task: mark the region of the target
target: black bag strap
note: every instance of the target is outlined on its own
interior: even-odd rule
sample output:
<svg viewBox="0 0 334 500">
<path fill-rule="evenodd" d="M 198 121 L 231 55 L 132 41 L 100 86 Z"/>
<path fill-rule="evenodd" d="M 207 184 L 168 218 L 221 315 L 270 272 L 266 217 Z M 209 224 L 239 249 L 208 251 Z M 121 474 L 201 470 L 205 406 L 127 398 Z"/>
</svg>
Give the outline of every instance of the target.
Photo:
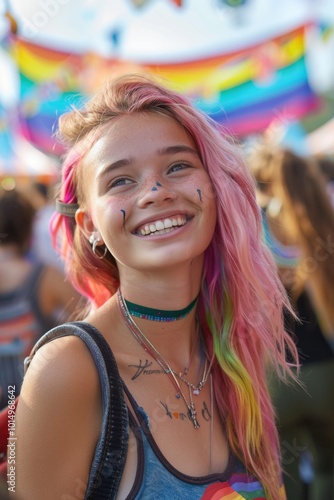
<svg viewBox="0 0 334 500">
<path fill-rule="evenodd" d="M 35 345 L 30 355 L 24 362 L 26 372 L 34 355 L 38 349 L 52 340 L 70 335 L 74 335 L 82 339 L 90 351 L 97 368 L 101 385 L 103 412 L 101 435 L 97 444 L 84 500 L 108 500 L 115 499 L 124 469 L 127 453 L 129 433 L 128 424 L 128 412 L 123 390 L 123 382 L 120 376 L 116 362 L 110 347 L 100 332 L 90 324 L 83 322 L 69 322 L 54 328 L 41 337 Z"/>
</svg>

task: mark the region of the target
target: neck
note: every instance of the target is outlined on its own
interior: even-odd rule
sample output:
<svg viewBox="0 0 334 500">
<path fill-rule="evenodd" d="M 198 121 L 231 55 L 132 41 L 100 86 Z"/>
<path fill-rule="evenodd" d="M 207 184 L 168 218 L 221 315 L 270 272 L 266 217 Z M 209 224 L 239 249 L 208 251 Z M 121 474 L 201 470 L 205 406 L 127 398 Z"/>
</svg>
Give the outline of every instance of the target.
<svg viewBox="0 0 334 500">
<path fill-rule="evenodd" d="M 202 276 L 202 258 L 187 264 L 162 268 L 155 270 L 143 271 L 119 266 L 122 295 L 129 301 L 147 307 L 163 310 L 179 310 L 185 308 L 199 295 Z M 196 305 L 187 316 L 177 321 L 167 322 L 150 321 L 142 318 L 134 317 L 135 321 L 149 339 L 169 360 L 178 358 L 179 366 L 186 366 L 196 337 Z"/>
<path fill-rule="evenodd" d="M 199 295 L 202 276 L 202 262 L 197 262 L 184 265 L 169 267 L 146 271 L 119 267 L 121 288 L 124 297 L 129 301 L 142 306 L 156 309 L 173 311 L 185 308 Z"/>
<path fill-rule="evenodd" d="M 118 309 L 123 325 L 123 338 L 125 338 L 130 334 L 134 335 L 142 349 L 147 350 L 145 346 L 149 346 L 147 352 L 154 356 L 155 349 L 162 355 L 165 360 L 179 370 L 183 370 L 185 367 L 190 365 L 190 360 L 198 357 L 200 348 L 199 335 L 199 331 L 195 315 L 195 311 L 193 311 L 185 318 L 178 321 L 170 322 L 157 322 L 134 317 L 130 313 L 125 300 L 120 290 L 117 293 L 117 301 Z M 173 328 L 174 323 L 181 323 L 180 328 Z M 138 337 L 145 338 L 144 344 Z M 162 324 L 164 328 L 157 329 Z M 137 333 L 142 331 L 142 337 Z"/>
</svg>

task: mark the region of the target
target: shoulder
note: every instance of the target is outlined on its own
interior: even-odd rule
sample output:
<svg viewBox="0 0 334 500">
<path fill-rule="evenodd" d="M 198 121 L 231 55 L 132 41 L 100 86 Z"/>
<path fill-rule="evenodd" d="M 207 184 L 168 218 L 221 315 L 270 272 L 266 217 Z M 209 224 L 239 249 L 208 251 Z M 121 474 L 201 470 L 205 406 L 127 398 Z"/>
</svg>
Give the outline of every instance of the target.
<svg viewBox="0 0 334 500">
<path fill-rule="evenodd" d="M 47 397 L 48 389 L 52 389 L 52 394 L 64 393 L 64 398 L 66 393 L 75 394 L 79 397 L 82 390 L 87 396 L 87 391 L 95 391 L 99 383 L 97 370 L 93 359 L 85 343 L 79 338 L 73 335 L 69 335 L 64 337 L 54 339 L 37 350 L 32 360 L 25 376 L 22 389 L 32 385 L 38 384 L 39 393 L 45 388 Z"/>
<path fill-rule="evenodd" d="M 83 341 L 73 335 L 53 340 L 39 349 L 33 358 L 24 379 L 18 405 L 16 419 L 16 431 L 18 448 L 17 467 L 20 478 L 20 493 L 24 491 L 27 499 L 34 498 L 60 498 L 63 492 L 75 492 L 77 477 L 83 484 L 87 483 L 91 463 L 97 441 L 101 432 L 102 415 L 101 394 L 98 375 L 93 358 Z M 31 449 L 34 449 L 34 460 L 31 460 Z"/>
</svg>

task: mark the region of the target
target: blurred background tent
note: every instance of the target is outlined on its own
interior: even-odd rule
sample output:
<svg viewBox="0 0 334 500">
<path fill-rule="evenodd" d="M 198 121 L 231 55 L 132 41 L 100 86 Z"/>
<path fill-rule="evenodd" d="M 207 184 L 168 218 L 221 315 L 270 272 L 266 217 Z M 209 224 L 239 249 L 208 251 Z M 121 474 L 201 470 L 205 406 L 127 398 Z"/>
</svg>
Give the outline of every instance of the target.
<svg viewBox="0 0 334 500">
<path fill-rule="evenodd" d="M 1 64 L 0 105 L 0 169 L 32 175 L 39 169 L 53 177 L 63 148 L 54 139 L 58 116 L 74 104 L 90 95 L 109 77 L 126 72 L 148 72 L 160 77 L 168 84 L 192 98 L 197 106 L 212 116 L 222 128 L 242 142 L 263 132 L 275 122 L 285 129 L 285 140 L 304 142 L 305 150 L 317 149 L 317 134 L 307 138 L 306 134 L 318 128 L 318 137 L 328 132 L 322 126 L 333 117 L 334 81 L 334 0 L 299 0 L 291 1 L 256 0 L 112 0 L 2 0 L 2 13 L 0 25 L 1 45 L 0 59 L 8 61 Z M 296 140 L 296 125 L 300 132 Z"/>
</svg>

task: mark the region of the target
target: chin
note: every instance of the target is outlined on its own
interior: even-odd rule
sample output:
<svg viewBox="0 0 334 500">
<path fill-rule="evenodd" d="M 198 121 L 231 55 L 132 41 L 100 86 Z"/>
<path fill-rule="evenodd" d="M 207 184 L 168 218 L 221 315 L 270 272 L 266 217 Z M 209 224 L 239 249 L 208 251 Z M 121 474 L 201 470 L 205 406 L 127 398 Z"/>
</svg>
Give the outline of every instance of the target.
<svg viewBox="0 0 334 500">
<path fill-rule="evenodd" d="M 180 266 L 182 268 L 189 266 L 192 266 L 196 263 L 202 264 L 204 257 L 204 252 L 199 253 L 185 253 L 185 252 L 174 254 L 168 252 L 163 255 L 156 255 L 152 256 L 144 261 L 138 262 L 136 268 L 147 272 L 154 271 L 152 272 L 163 271 L 175 271 L 176 269 L 180 270 Z"/>
</svg>

